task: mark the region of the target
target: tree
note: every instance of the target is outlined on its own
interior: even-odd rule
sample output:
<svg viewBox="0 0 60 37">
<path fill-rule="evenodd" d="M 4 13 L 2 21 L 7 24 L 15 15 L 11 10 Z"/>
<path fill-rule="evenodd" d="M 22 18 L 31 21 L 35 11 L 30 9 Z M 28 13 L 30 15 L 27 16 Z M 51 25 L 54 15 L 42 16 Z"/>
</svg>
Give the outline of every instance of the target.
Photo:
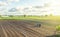
<svg viewBox="0 0 60 37">
<path fill-rule="evenodd" d="M 26 17 L 26 15 L 23 16 Z"/>
</svg>

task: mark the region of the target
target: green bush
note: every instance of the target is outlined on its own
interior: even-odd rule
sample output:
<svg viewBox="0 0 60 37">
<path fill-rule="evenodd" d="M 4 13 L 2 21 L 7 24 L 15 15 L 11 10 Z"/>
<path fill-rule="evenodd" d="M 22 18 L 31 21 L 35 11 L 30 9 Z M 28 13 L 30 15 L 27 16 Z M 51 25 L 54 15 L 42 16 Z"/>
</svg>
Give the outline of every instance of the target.
<svg viewBox="0 0 60 37">
<path fill-rule="evenodd" d="M 60 31 L 60 25 L 58 25 L 57 27 L 56 25 L 56 30 L 59 31 Z"/>
</svg>

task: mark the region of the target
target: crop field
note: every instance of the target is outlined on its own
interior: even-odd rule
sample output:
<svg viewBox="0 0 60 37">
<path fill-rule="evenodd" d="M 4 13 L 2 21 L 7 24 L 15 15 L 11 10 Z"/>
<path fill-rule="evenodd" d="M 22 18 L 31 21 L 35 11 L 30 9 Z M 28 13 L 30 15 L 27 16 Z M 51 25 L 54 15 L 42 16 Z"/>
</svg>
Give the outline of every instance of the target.
<svg viewBox="0 0 60 37">
<path fill-rule="evenodd" d="M 56 31 L 56 26 L 59 25 L 60 25 L 60 21 L 59 17 L 21 17 L 23 18 L 19 17 L 21 18 L 12 17 L 16 19 L 5 19 L 8 17 L 1 19 L 0 20 L 0 37 L 60 37 L 60 36 L 55 35 L 58 34 L 59 33 L 54 31 Z M 41 26 L 36 26 L 39 24 Z M 10 16 L 9 18 L 11 18 Z M 55 34 L 55 33 L 56 33 L 56 34 Z"/>
</svg>

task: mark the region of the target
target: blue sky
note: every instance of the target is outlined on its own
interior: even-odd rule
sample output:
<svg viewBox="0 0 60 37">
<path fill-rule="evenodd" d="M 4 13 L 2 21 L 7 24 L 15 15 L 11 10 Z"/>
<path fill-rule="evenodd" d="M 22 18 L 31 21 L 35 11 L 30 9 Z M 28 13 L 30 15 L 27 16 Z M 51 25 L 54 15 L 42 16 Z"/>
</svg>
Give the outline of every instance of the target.
<svg viewBox="0 0 60 37">
<path fill-rule="evenodd" d="M 7 14 L 8 12 L 7 11 L 12 8 L 15 8 L 19 6 L 20 7 L 21 6 L 25 7 L 32 6 L 40 6 L 44 3 L 46 2 L 43 0 L 0 0 L 0 10 L 2 13 L 0 14 Z"/>
<path fill-rule="evenodd" d="M 6 14 L 7 13 L 7 14 L 9 9 L 11 9 L 11 8 L 17 8 L 17 7 L 20 7 L 21 8 L 21 7 L 28 7 L 28 6 L 44 6 L 47 3 L 50 6 L 42 9 L 50 10 L 50 12 L 48 11 L 49 13 L 48 13 L 49 14 L 49 13 L 53 13 L 55 16 L 56 14 L 58 15 L 59 14 L 60 15 L 60 0 L 0 0 L 0 10 L 2 12 L 3 15 L 4 13 Z M 5 13 L 5 12 L 7 12 Z M 32 8 L 33 9 L 33 8 Z M 36 12 L 37 13 L 37 12 Z M 46 14 L 46 13 L 45 14 Z"/>
<path fill-rule="evenodd" d="M 43 0 L 17 0 L 19 1 L 13 0 L 14 1 L 6 0 L 0 0 L 1 3 L 1 1 L 7 3 L 8 1 L 8 6 L 11 7 L 22 6 L 30 6 L 41 5 L 47 1 Z"/>
</svg>

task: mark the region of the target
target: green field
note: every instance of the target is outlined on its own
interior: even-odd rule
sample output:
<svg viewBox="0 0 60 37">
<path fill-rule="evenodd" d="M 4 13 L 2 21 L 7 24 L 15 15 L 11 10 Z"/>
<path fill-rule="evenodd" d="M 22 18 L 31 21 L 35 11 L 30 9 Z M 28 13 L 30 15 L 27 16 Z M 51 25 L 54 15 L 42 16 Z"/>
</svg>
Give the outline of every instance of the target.
<svg viewBox="0 0 60 37">
<path fill-rule="evenodd" d="M 11 17 L 0 17 L 0 20 L 27 20 L 38 21 L 44 24 L 49 25 L 53 25 L 53 27 L 56 23 L 56 25 L 60 25 L 60 16 L 25 16 L 27 17 L 21 16 L 15 16 Z"/>
<path fill-rule="evenodd" d="M 0 19 L 19 19 L 17 20 L 22 19 L 30 19 L 28 20 L 32 19 L 43 20 L 60 20 L 60 16 L 25 16 L 27 17 L 21 16 L 14 16 L 12 17 L 0 17 Z"/>
</svg>

